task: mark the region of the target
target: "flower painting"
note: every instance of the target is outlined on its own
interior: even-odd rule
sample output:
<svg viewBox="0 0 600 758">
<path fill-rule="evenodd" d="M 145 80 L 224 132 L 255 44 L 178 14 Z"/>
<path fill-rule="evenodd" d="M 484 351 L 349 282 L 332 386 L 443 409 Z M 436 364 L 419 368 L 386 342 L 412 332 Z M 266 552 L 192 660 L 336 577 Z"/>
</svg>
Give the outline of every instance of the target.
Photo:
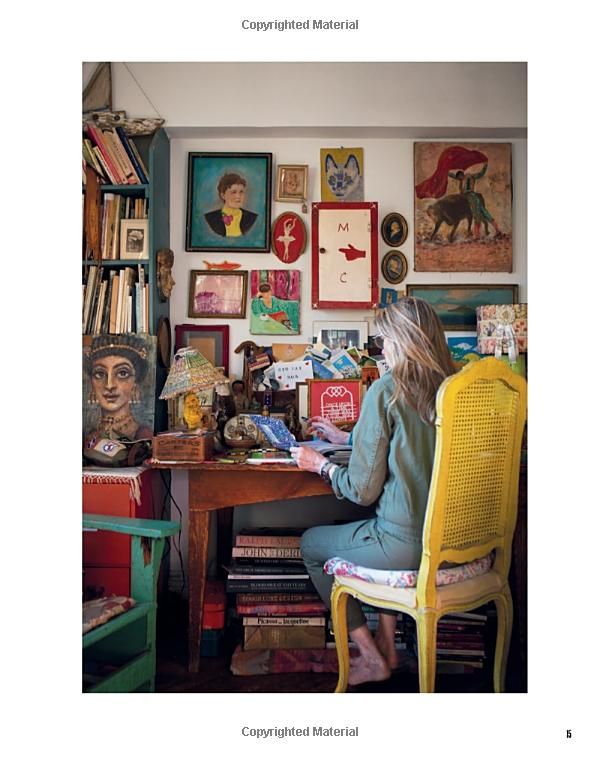
<svg viewBox="0 0 600 758">
<path fill-rule="evenodd" d="M 251 299 L 250 334 L 269 335 L 291 335 L 300 333 L 300 272 L 296 270 L 252 270 L 250 277 Z"/>
</svg>

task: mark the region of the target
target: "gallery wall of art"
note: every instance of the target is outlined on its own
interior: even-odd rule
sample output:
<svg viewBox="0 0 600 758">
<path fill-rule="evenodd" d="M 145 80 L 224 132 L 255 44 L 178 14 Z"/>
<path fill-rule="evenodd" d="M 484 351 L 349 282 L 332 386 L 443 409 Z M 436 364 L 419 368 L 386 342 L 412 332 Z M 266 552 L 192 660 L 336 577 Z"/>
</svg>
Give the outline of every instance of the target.
<svg viewBox="0 0 600 758">
<path fill-rule="evenodd" d="M 339 147 L 342 142 L 328 138 L 273 138 L 253 139 L 242 137 L 235 139 L 174 139 L 171 146 L 171 246 L 175 253 L 174 276 L 177 283 L 171 296 L 171 321 L 172 325 L 188 322 L 190 271 L 206 268 L 206 262 L 240 262 L 242 270 L 287 269 L 300 271 L 300 333 L 289 337 L 289 342 L 310 342 L 314 334 L 313 323 L 320 320 L 352 321 L 369 319 L 373 315 L 368 309 L 313 309 L 311 301 L 312 266 L 310 244 L 311 221 L 310 204 L 321 200 L 319 165 L 320 149 L 324 147 Z M 308 164 L 307 214 L 302 213 L 301 205 L 273 201 L 271 208 L 273 221 L 282 213 L 293 210 L 303 219 L 309 238 L 304 253 L 291 264 L 282 263 L 273 253 L 237 252 L 186 252 L 185 227 L 186 215 L 188 153 L 197 151 L 216 152 L 272 152 L 274 176 L 278 164 Z M 527 302 L 526 140 L 511 140 L 513 200 L 512 205 L 512 271 L 453 271 L 449 272 L 415 271 L 415 246 L 414 139 L 361 139 L 357 137 L 350 146 L 362 147 L 364 157 L 364 199 L 378 203 L 378 226 L 387 214 L 397 211 L 407 220 L 408 232 L 405 242 L 396 249 L 385 244 L 379 228 L 377 233 L 379 286 L 403 291 L 407 284 L 518 284 L 520 302 Z M 408 269 L 405 279 L 397 285 L 386 282 L 381 273 L 381 262 L 390 249 L 402 251 L 407 261 Z M 229 319 L 230 344 L 234 347 L 250 336 L 250 308 L 245 319 Z M 240 377 L 242 370 L 242 357 L 231 352 L 229 372 Z M 191 322 L 205 324 L 222 323 L 223 319 L 202 318 Z M 445 239 L 449 236 L 450 227 L 443 225 L 439 235 Z M 417 202 L 433 204 L 435 199 Z M 466 228 L 463 222 L 458 235 Z M 505 145 L 508 140 L 496 140 Z"/>
</svg>

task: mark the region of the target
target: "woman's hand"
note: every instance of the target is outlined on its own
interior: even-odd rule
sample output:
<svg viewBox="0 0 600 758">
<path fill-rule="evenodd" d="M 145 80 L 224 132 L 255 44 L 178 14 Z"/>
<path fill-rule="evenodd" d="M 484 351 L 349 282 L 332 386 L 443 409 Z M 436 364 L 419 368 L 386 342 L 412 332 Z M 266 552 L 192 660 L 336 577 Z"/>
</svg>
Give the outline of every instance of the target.
<svg viewBox="0 0 600 758">
<path fill-rule="evenodd" d="M 327 460 L 323 455 L 312 449 L 307 447 L 302 446 L 300 447 L 291 447 L 290 452 L 294 460 L 299 468 L 305 470 L 317 473 L 319 473 L 322 465 Z"/>
<path fill-rule="evenodd" d="M 320 440 L 327 440 L 335 444 L 348 444 L 350 433 L 339 429 L 329 420 L 321 416 L 312 416 L 307 421 L 307 432 L 310 434 L 316 434 Z"/>
</svg>

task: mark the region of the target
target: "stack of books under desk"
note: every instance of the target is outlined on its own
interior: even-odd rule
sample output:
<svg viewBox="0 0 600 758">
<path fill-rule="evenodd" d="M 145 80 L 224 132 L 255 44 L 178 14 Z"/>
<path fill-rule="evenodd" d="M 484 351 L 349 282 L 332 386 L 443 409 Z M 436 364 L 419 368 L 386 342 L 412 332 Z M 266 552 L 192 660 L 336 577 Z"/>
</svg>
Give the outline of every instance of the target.
<svg viewBox="0 0 600 758">
<path fill-rule="evenodd" d="M 327 609 L 319 597 L 310 579 L 300 555 L 301 530 L 256 529 L 244 531 L 237 535 L 232 552 L 232 559 L 226 584 L 226 591 L 235 595 L 235 612 L 241 622 L 242 638 L 240 650 L 247 651 L 280 649 L 285 650 L 325 649 Z"/>
</svg>

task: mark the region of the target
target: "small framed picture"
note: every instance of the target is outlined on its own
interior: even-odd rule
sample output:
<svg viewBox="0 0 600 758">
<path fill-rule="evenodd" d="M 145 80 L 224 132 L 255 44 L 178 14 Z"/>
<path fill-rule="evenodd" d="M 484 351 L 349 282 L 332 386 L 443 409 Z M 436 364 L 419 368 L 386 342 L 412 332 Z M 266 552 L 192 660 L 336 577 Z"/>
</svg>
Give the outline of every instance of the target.
<svg viewBox="0 0 600 758">
<path fill-rule="evenodd" d="M 382 261 L 381 266 L 382 274 L 387 281 L 393 284 L 397 284 L 403 281 L 407 274 L 408 270 L 408 265 L 406 257 L 399 251 L 392 250 L 386 253 Z"/>
<path fill-rule="evenodd" d="M 278 165 L 277 170 L 276 200 L 282 202 L 291 202 L 300 203 L 304 201 L 307 195 L 308 165 Z"/>
<path fill-rule="evenodd" d="M 246 312 L 247 284 L 248 271 L 191 270 L 190 277 L 188 316 L 194 318 L 245 318 Z"/>
<path fill-rule="evenodd" d="M 368 325 L 366 321 L 347 322 L 327 321 L 315 321 L 313 324 L 313 336 L 316 342 L 323 344 L 332 351 L 336 349 L 353 347 L 362 350 L 368 342 Z"/>
<path fill-rule="evenodd" d="M 124 260 L 140 260 L 148 258 L 148 219 L 122 219 L 120 229 L 120 258 Z"/>
<path fill-rule="evenodd" d="M 308 416 L 321 415 L 336 424 L 355 422 L 359 417 L 362 395 L 362 378 L 354 379 L 328 380 L 317 379 L 307 380 L 308 388 Z"/>
<path fill-rule="evenodd" d="M 405 242 L 408 234 L 408 226 L 406 220 L 400 213 L 393 212 L 386 215 L 383 220 L 381 226 L 381 234 L 384 241 L 389 247 L 398 247 Z"/>
<path fill-rule="evenodd" d="M 273 225 L 271 240 L 272 249 L 277 258 L 284 263 L 294 263 L 304 251 L 306 246 L 307 238 L 306 228 L 302 219 L 298 214 L 291 212 L 286 212 L 278 216 Z"/>
</svg>

